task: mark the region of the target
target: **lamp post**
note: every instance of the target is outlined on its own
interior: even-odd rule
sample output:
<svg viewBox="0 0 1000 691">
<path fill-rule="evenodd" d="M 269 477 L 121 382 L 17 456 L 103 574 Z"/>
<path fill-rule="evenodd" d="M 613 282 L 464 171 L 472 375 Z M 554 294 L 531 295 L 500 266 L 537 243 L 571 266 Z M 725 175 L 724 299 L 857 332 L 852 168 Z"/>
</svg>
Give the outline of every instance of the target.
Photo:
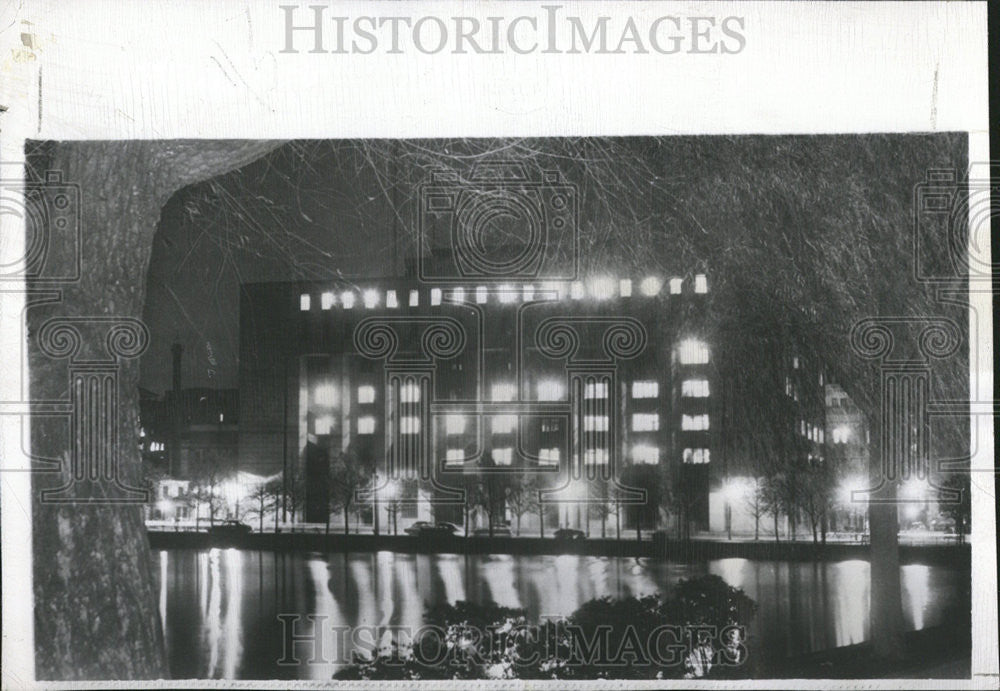
<svg viewBox="0 0 1000 691">
<path fill-rule="evenodd" d="M 398 534 L 398 526 L 397 517 L 398 507 L 395 502 L 399 491 L 398 483 L 394 480 L 390 480 L 386 483 L 385 490 L 385 494 L 389 511 L 390 511 L 392 516 L 393 535 Z"/>
<path fill-rule="evenodd" d="M 378 506 L 379 482 L 379 474 L 376 472 L 373 479 L 373 491 L 372 495 L 373 511 L 373 532 L 376 537 L 380 535 L 379 524 L 379 510 Z"/>
</svg>

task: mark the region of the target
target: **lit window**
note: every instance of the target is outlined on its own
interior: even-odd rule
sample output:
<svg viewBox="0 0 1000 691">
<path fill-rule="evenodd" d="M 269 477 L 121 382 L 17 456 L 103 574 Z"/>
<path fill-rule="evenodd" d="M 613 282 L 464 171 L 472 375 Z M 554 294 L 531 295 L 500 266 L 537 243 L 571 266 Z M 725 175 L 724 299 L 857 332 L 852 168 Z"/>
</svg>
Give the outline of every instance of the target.
<svg viewBox="0 0 1000 691">
<path fill-rule="evenodd" d="M 697 274 L 695 277 L 695 293 L 699 293 L 703 294 L 708 292 L 707 284 L 707 279 L 705 274 Z"/>
<path fill-rule="evenodd" d="M 450 435 L 463 434 L 466 428 L 466 420 L 465 416 L 454 414 L 445 415 L 445 423 L 446 433 Z"/>
<path fill-rule="evenodd" d="M 315 422 L 315 434 L 320 435 L 326 435 L 330 434 L 334 424 L 334 420 L 333 416 L 327 415 L 316 417 Z"/>
<path fill-rule="evenodd" d="M 375 399 L 375 390 L 373 386 L 368 385 L 358 386 L 358 402 L 362 404 L 373 403 Z"/>
<path fill-rule="evenodd" d="M 446 462 L 451 463 L 460 463 L 465 460 L 464 451 L 461 449 L 448 449 L 446 453 Z"/>
<path fill-rule="evenodd" d="M 223 413 L 219 413 L 219 421 L 220 423 L 224 422 L 224 415 Z"/>
<path fill-rule="evenodd" d="M 606 432 L 608 429 L 608 422 L 609 418 L 606 416 L 584 416 L 584 431 L 589 432 Z"/>
<path fill-rule="evenodd" d="M 541 431 L 544 433 L 548 433 L 557 432 L 559 429 L 559 418 L 543 418 L 541 424 Z"/>
<path fill-rule="evenodd" d="M 629 279 L 622 279 L 619 283 L 619 292 L 622 297 L 630 297 L 632 294 L 632 281 Z"/>
<path fill-rule="evenodd" d="M 670 294 L 680 294 L 682 291 L 683 279 L 679 278 L 672 278 L 669 283 L 670 287 Z"/>
<path fill-rule="evenodd" d="M 326 310 L 330 310 L 335 302 L 335 297 L 334 293 L 330 292 L 325 292 L 321 294 L 321 309 Z"/>
<path fill-rule="evenodd" d="M 832 439 L 834 444 L 844 444 L 849 441 L 851 434 L 850 427 L 844 425 L 836 427 L 832 431 Z"/>
<path fill-rule="evenodd" d="M 614 281 L 609 278 L 600 278 L 593 281 L 591 288 L 591 292 L 594 298 L 598 300 L 605 300 L 614 297 L 614 291 L 615 285 Z"/>
<path fill-rule="evenodd" d="M 419 306 L 419 290 L 411 290 L 409 294 L 409 306 L 414 307 Z"/>
<path fill-rule="evenodd" d="M 388 290 L 386 293 L 386 307 L 394 309 L 398 307 L 398 302 L 397 295 L 395 290 Z"/>
<path fill-rule="evenodd" d="M 300 311 L 309 311 L 311 304 L 311 298 L 309 294 L 301 294 L 300 297 Z"/>
<path fill-rule="evenodd" d="M 420 401 L 420 387 L 415 383 L 411 382 L 407 382 L 400 388 L 400 399 L 402 403 L 415 403 Z"/>
<path fill-rule="evenodd" d="M 799 359 L 796 355 L 794 358 L 793 356 L 792 364 L 794 369 L 798 369 L 799 367 Z"/>
<path fill-rule="evenodd" d="M 493 450 L 493 456 L 494 462 L 498 465 L 502 465 L 507 466 L 511 465 L 513 456 L 512 449 L 510 448 L 499 448 Z"/>
<path fill-rule="evenodd" d="M 370 416 L 359 417 L 357 421 L 357 430 L 359 435 L 373 434 L 375 430 L 375 417 Z"/>
<path fill-rule="evenodd" d="M 655 431 L 659 430 L 659 414 L 640 413 L 642 414 L 632 414 L 632 431 Z"/>
<path fill-rule="evenodd" d="M 558 465 L 560 458 L 560 448 L 544 448 L 539 451 L 539 462 L 546 465 Z"/>
<path fill-rule="evenodd" d="M 441 304 L 441 288 L 431 288 L 431 302 L 432 306 L 436 306 Z"/>
<path fill-rule="evenodd" d="M 493 385 L 491 389 L 491 397 L 493 401 L 513 401 L 516 395 L 516 389 L 513 383 L 499 383 Z"/>
<path fill-rule="evenodd" d="M 823 428 L 819 428 L 818 433 L 819 437 L 818 442 L 821 444 L 825 443 L 824 440 L 825 436 L 825 432 Z"/>
<path fill-rule="evenodd" d="M 804 420 L 800 420 L 800 433 L 802 436 L 806 436 L 807 432 L 806 427 L 806 423 Z"/>
<path fill-rule="evenodd" d="M 682 396 L 700 398 L 709 396 L 709 383 L 707 379 L 691 379 L 685 380 L 682 384 Z"/>
<path fill-rule="evenodd" d="M 332 384 L 322 384 L 317 386 L 314 392 L 314 402 L 316 405 L 330 407 L 337 405 L 337 388 Z"/>
<path fill-rule="evenodd" d="M 530 301 L 534 299 L 534 286 L 531 284 L 527 284 L 523 286 L 523 300 L 526 302 Z"/>
<path fill-rule="evenodd" d="M 512 432 L 516 426 L 518 419 L 516 415 L 500 415 L 493 418 L 492 423 L 492 431 L 496 434 L 508 434 Z"/>
<path fill-rule="evenodd" d="M 349 291 L 345 291 L 341 296 L 341 300 L 342 304 L 345 309 L 352 309 L 354 305 L 355 301 L 355 295 Z"/>
<path fill-rule="evenodd" d="M 364 306 L 369 309 L 376 307 L 379 301 L 379 294 L 376 290 L 371 289 L 364 291 L 363 298 Z"/>
<path fill-rule="evenodd" d="M 585 386 L 584 397 L 588 399 L 600 399 L 608 397 L 608 384 L 605 380 L 601 382 L 588 382 Z"/>
<path fill-rule="evenodd" d="M 608 463 L 608 453 L 607 449 L 600 448 L 602 449 L 587 449 L 584 454 L 584 463 L 590 465 L 604 465 Z"/>
<path fill-rule="evenodd" d="M 646 296 L 650 297 L 658 295 L 662 286 L 661 280 L 655 277 L 646 277 L 640 284 L 640 291 Z"/>
<path fill-rule="evenodd" d="M 548 281 L 543 284 L 542 288 L 546 293 L 546 299 L 562 299 L 565 295 L 565 284 L 563 283 L 552 281 Z"/>
<path fill-rule="evenodd" d="M 709 363 L 709 353 L 707 345 L 700 341 L 692 339 L 686 339 L 679 344 L 679 355 L 680 363 L 684 365 L 701 364 Z"/>
<path fill-rule="evenodd" d="M 562 382 L 554 380 L 541 381 L 537 385 L 537 399 L 540 401 L 552 401 L 561 400 L 564 392 Z"/>
<path fill-rule="evenodd" d="M 659 394 L 659 383 L 656 381 L 636 381 L 632 383 L 632 398 L 639 399 L 656 398 Z"/>
<path fill-rule="evenodd" d="M 400 433 L 406 435 L 418 434 L 420 431 L 420 419 L 415 416 L 405 416 L 400 419 Z"/>
<path fill-rule="evenodd" d="M 465 291 L 463 287 L 457 287 L 452 290 L 451 295 L 451 300 L 455 302 L 463 302 L 465 299 Z"/>
<path fill-rule="evenodd" d="M 505 304 L 513 302 L 516 298 L 516 293 L 513 286 L 506 284 L 499 287 L 499 301 Z"/>
<path fill-rule="evenodd" d="M 706 414 L 702 414 L 698 415 L 682 415 L 682 430 L 691 431 L 701 431 L 709 429 L 709 416 Z"/>
<path fill-rule="evenodd" d="M 824 385 L 824 377 L 823 372 L 820 372 L 818 376 L 819 380 L 819 385 L 822 386 Z"/>
<path fill-rule="evenodd" d="M 793 385 L 790 377 L 786 376 L 785 381 L 785 389 L 786 395 L 791 396 L 793 395 Z"/>
<path fill-rule="evenodd" d="M 689 448 L 685 448 L 683 452 L 683 462 L 686 464 L 705 464 L 710 462 L 710 453 L 709 449 L 699 448 L 695 449 Z"/>
<path fill-rule="evenodd" d="M 651 445 L 635 445 L 632 450 L 632 454 L 633 462 L 639 464 L 659 464 L 659 448 Z"/>
<path fill-rule="evenodd" d="M 582 299 L 584 295 L 584 287 L 581 282 L 577 281 L 572 283 L 570 293 L 571 298 L 577 300 Z"/>
<path fill-rule="evenodd" d="M 487 288 L 484 286 L 478 286 L 476 289 L 476 300 L 477 304 L 485 304 L 487 301 Z"/>
</svg>

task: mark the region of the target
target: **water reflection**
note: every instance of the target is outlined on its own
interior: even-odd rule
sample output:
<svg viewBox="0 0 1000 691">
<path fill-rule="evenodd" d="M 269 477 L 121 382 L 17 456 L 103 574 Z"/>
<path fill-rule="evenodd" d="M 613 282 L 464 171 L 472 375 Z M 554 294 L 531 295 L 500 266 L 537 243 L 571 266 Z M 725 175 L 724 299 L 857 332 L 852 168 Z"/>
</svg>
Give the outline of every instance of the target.
<svg viewBox="0 0 1000 691">
<path fill-rule="evenodd" d="M 336 627 L 369 627 L 371 644 L 384 648 L 392 643 L 400 627 L 420 627 L 426 606 L 466 599 L 525 609 L 530 619 L 568 615 L 590 598 L 664 594 L 680 579 L 713 572 L 758 601 L 759 609 L 748 633 L 748 648 L 760 658 L 780 657 L 865 641 L 868 637 L 869 565 L 864 561 L 801 563 L 723 559 L 697 564 L 680 564 L 633 558 L 561 556 L 353 554 L 282 554 L 216 549 L 205 552 L 166 549 L 158 553 L 159 606 L 174 678 L 302 678 L 327 681 L 348 659 Z M 901 570 L 905 624 L 916 629 L 937 625 L 963 608 L 960 601 L 969 573 L 938 566 L 906 565 Z M 277 618 L 278 614 L 298 615 L 294 642 Z M 302 664 L 286 666 L 276 664 L 289 645 Z"/>
</svg>

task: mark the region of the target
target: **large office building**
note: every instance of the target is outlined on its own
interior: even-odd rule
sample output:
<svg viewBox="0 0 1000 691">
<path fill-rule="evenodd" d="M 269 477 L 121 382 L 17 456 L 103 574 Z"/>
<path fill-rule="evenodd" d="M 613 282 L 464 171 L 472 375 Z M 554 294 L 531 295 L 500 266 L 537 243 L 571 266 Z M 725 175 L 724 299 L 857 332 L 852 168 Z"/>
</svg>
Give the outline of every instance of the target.
<svg viewBox="0 0 1000 691">
<path fill-rule="evenodd" d="M 241 297 L 239 456 L 242 469 L 266 477 L 282 471 L 305 479 L 306 520 L 322 520 L 328 491 L 327 469 L 345 457 L 375 478 L 373 500 L 400 513 L 392 518 L 461 521 L 474 478 L 530 478 L 543 492 L 546 525 L 583 526 L 592 519 L 594 502 L 626 507 L 620 519 L 633 524 L 644 506 L 669 494 L 630 482 L 630 477 L 653 477 L 665 487 L 682 487 L 690 497 L 689 515 L 696 528 L 708 528 L 713 444 L 712 394 L 714 390 L 711 337 L 703 328 L 710 278 L 701 273 L 684 276 L 596 276 L 580 281 L 440 284 L 408 279 L 244 284 Z M 362 519 L 375 522 L 380 513 L 365 512 Z"/>
</svg>

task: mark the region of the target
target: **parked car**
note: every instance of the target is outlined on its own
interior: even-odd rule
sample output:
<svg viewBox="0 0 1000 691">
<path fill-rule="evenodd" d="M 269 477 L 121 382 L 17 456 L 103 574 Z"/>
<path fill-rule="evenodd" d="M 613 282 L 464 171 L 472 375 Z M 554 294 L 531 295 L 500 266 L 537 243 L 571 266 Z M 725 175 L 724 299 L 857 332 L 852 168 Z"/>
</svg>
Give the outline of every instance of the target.
<svg viewBox="0 0 1000 691">
<path fill-rule="evenodd" d="M 569 528 L 561 528 L 555 531 L 554 536 L 557 540 L 566 540 L 570 541 L 581 540 L 587 538 L 584 532 L 580 530 Z"/>
<path fill-rule="evenodd" d="M 417 535 L 423 532 L 434 528 L 433 524 L 427 521 L 416 521 L 404 530 L 405 533 L 411 535 Z"/>
<path fill-rule="evenodd" d="M 227 520 L 216 524 L 208 529 L 208 533 L 211 535 L 226 537 L 233 537 L 237 536 L 248 535 L 252 533 L 252 527 L 237 520 Z"/>
<path fill-rule="evenodd" d="M 501 525 L 492 527 L 492 537 L 511 537 L 512 535 L 509 527 Z M 473 531 L 473 536 L 480 537 L 489 537 L 491 533 L 490 528 L 478 528 Z"/>
<path fill-rule="evenodd" d="M 447 522 L 432 523 L 428 521 L 417 521 L 404 530 L 408 535 L 419 536 L 444 535 L 452 535 L 456 533 L 458 529 L 455 525 Z"/>
</svg>

